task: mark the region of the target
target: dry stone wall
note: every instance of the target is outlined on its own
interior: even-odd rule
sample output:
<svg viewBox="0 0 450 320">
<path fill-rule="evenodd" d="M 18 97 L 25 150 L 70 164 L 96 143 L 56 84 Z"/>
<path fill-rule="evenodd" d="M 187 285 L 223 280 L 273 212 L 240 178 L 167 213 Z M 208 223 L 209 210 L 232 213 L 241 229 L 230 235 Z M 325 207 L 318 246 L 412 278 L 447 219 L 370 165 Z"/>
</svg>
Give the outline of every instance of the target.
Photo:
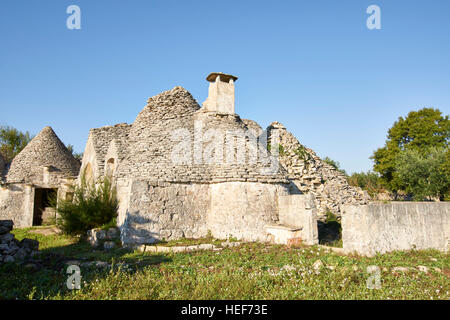
<svg viewBox="0 0 450 320">
<path fill-rule="evenodd" d="M 96 162 L 91 164 L 91 165 L 95 166 L 95 169 L 99 176 L 103 176 L 106 158 L 107 153 L 109 148 L 112 141 L 115 140 L 117 144 L 118 150 L 123 152 L 118 153 L 118 160 L 121 160 L 125 155 L 126 151 L 126 144 L 131 126 L 125 123 L 121 123 L 113 126 L 107 126 L 90 130 L 89 137 L 92 142 L 95 154 L 95 158 Z"/>
</svg>

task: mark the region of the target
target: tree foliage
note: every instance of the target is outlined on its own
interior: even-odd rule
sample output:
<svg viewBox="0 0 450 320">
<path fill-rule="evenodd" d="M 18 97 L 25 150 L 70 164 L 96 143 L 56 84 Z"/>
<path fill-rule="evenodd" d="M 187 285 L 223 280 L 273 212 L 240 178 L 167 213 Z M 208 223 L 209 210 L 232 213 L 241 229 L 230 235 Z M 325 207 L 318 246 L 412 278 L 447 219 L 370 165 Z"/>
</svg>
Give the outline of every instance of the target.
<svg viewBox="0 0 450 320">
<path fill-rule="evenodd" d="M 450 123 L 448 115 L 444 117 L 438 109 L 428 108 L 424 108 L 418 111 L 413 111 L 408 114 L 406 118 L 400 117 L 389 130 L 385 146 L 375 151 L 372 157 L 374 161 L 374 171 L 379 173 L 383 184 L 390 190 L 395 192 L 406 189 L 407 185 L 402 176 L 397 175 L 398 164 L 396 167 L 397 156 L 405 150 L 414 150 L 424 156 L 429 152 L 430 148 L 448 148 L 450 137 Z"/>
<path fill-rule="evenodd" d="M 427 199 L 430 200 L 435 197 L 443 200 L 448 193 L 450 185 L 450 174 L 448 169 L 449 165 L 448 161 L 449 153 L 448 149 L 432 147 L 426 152 L 422 152 L 412 148 L 408 148 L 397 155 L 395 162 L 395 170 L 397 178 L 402 182 L 405 191 L 413 194 L 413 199 L 419 201 Z"/>
<path fill-rule="evenodd" d="M 10 163 L 14 157 L 24 149 L 27 144 L 31 141 L 32 137 L 29 132 L 22 132 L 12 127 L 8 126 L 0 126 L 0 152 L 3 157 L 7 163 Z"/>
</svg>

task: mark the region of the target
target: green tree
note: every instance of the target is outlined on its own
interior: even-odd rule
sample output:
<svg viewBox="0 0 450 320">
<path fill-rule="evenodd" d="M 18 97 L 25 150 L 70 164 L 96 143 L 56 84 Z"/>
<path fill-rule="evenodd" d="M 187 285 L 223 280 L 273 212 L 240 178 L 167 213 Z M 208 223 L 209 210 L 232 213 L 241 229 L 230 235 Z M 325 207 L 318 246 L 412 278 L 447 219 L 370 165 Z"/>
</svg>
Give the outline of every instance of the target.
<svg viewBox="0 0 450 320">
<path fill-rule="evenodd" d="M 66 146 L 67 148 L 71 153 L 74 157 L 76 159 L 80 161 L 81 161 L 83 157 L 83 153 L 76 153 L 74 149 L 74 146 L 71 144 L 69 144 Z"/>
<path fill-rule="evenodd" d="M 10 163 L 14 157 L 24 149 L 27 144 L 31 141 L 32 137 L 29 132 L 22 132 L 12 127 L 8 126 L 0 126 L 0 152 L 7 163 Z"/>
<path fill-rule="evenodd" d="M 397 179 L 405 186 L 405 191 L 413 194 L 414 200 L 420 201 L 426 199 L 431 200 L 432 197 L 437 197 L 443 200 L 448 193 L 450 185 L 449 162 L 449 153 L 447 149 L 433 147 L 426 152 L 422 152 L 412 148 L 408 148 L 397 155 L 395 162 L 395 170 Z"/>
<path fill-rule="evenodd" d="M 424 108 L 418 111 L 413 111 L 408 114 L 406 118 L 400 117 L 389 130 L 385 146 L 376 150 L 371 158 L 374 160 L 374 170 L 380 174 L 382 183 L 391 191 L 396 192 L 406 187 L 396 173 L 396 159 L 399 154 L 406 149 L 415 150 L 424 155 L 430 148 L 435 147 L 448 148 L 450 137 L 450 123 L 448 115 L 444 117 L 439 109 L 428 108 Z"/>
</svg>

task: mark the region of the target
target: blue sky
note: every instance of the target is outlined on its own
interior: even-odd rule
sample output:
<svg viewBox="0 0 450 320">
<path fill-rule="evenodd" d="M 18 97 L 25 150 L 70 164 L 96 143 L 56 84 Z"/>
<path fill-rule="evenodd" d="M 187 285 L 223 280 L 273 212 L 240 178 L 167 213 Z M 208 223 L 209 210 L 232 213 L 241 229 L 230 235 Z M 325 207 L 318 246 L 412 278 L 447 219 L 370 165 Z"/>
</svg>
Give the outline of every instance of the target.
<svg viewBox="0 0 450 320">
<path fill-rule="evenodd" d="M 236 83 L 236 112 L 243 118 L 253 119 L 265 127 L 273 121 L 280 121 L 305 145 L 313 149 L 322 157 L 328 156 L 337 161 L 349 172 L 372 169 L 371 153 L 384 144 L 387 131 L 398 117 L 424 107 L 434 107 L 449 115 L 450 108 L 450 1 L 379 0 L 241 1 L 194 0 L 190 1 L 49 0 L 41 1 L 1 0 L 0 8 L 0 125 L 9 125 L 36 134 L 46 125 L 51 125 L 62 140 L 75 146 L 76 151 L 83 152 L 90 128 L 133 121 L 149 97 L 179 85 L 190 91 L 200 104 L 206 99 L 208 86 L 205 77 L 211 72 L 232 73 L 240 78 Z M 69 30 L 66 26 L 66 8 L 73 3 L 81 7 L 81 30 Z M 381 30 L 369 30 L 366 26 L 366 8 L 373 3 L 381 8 Z"/>
</svg>

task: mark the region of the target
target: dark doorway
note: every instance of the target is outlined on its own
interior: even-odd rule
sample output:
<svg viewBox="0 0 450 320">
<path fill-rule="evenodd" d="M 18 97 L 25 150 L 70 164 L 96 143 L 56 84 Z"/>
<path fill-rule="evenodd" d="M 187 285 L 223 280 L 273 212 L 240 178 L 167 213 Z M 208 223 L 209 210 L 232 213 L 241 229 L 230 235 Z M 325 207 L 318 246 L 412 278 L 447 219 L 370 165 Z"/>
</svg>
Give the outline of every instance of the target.
<svg viewBox="0 0 450 320">
<path fill-rule="evenodd" d="M 33 216 L 33 226 L 38 226 L 42 225 L 44 221 L 48 218 L 47 216 L 49 211 L 53 211 L 51 207 L 51 199 L 55 198 L 57 193 L 57 189 L 40 188 L 36 188 L 35 191 L 34 205 Z"/>
</svg>

